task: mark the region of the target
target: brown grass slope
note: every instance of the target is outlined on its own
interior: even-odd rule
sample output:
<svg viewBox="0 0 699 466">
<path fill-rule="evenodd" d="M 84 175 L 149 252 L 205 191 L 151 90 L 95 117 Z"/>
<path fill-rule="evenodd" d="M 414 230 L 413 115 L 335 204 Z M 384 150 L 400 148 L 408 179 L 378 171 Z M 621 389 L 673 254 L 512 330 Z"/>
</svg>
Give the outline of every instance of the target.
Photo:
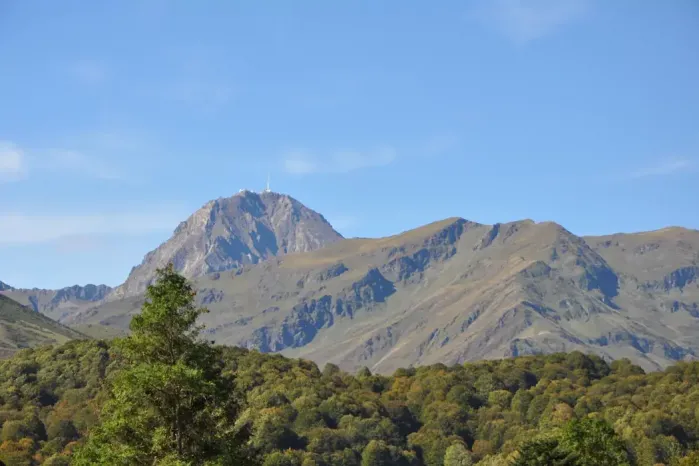
<svg viewBox="0 0 699 466">
<path fill-rule="evenodd" d="M 696 270 L 699 247 L 699 232 L 673 229 L 659 232 L 581 239 L 555 223 L 524 221 L 486 226 L 461 219 L 449 219 L 387 238 L 343 240 L 316 251 L 279 257 L 232 271 L 207 275 L 196 280 L 200 301 L 212 311 L 204 317 L 208 335 L 216 341 L 313 359 L 319 363 L 332 362 L 350 370 L 365 365 L 375 371 L 390 372 L 399 367 L 572 350 L 591 351 L 609 359 L 627 357 L 651 370 L 680 359 L 690 359 L 699 353 L 699 286 Z M 137 311 L 144 298 L 136 296 L 123 301 L 115 301 L 72 316 L 70 323 L 85 325 L 106 325 L 119 329 L 127 328 L 131 315 Z"/>
<path fill-rule="evenodd" d="M 62 343 L 72 339 L 85 338 L 85 336 L 74 330 L 64 326 L 39 313 L 16 302 L 0 293 L 0 357 L 7 357 L 20 349 L 42 345 Z"/>
</svg>

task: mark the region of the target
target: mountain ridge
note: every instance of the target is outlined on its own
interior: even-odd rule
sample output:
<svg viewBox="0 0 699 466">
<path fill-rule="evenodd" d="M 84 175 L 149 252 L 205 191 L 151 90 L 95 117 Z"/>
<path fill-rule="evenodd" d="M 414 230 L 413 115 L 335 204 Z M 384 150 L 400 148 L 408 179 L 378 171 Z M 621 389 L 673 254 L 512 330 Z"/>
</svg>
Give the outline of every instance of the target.
<svg viewBox="0 0 699 466">
<path fill-rule="evenodd" d="M 646 232 L 580 237 L 555 222 L 536 222 L 530 219 L 487 225 L 454 216 L 383 238 L 342 238 L 322 216 L 286 194 L 245 192 L 208 202 L 175 228 L 170 239 L 146 255 L 121 286 L 90 294 L 68 292 L 69 299 L 35 308 L 64 323 L 100 335 L 123 334 L 144 300 L 143 292 L 158 268 L 170 262 L 196 286 L 199 303 L 212 311 L 203 317 L 207 336 L 218 342 L 337 364 L 348 371 L 365 365 L 373 371 L 388 373 L 398 367 L 578 350 L 597 354 L 608 360 L 627 357 L 647 369 L 659 369 L 677 360 L 697 358 L 699 349 L 699 231 L 675 227 Z"/>
<path fill-rule="evenodd" d="M 21 304 L 45 315 L 56 321 L 60 320 L 69 314 L 92 306 L 101 301 L 111 292 L 112 288 L 106 285 L 97 285 L 90 284 L 83 286 L 75 285 L 55 290 L 35 288 L 10 288 L 2 290 L 2 294 Z"/>
<path fill-rule="evenodd" d="M 579 237 L 554 222 L 519 221 L 486 225 L 454 217 L 385 238 L 341 240 L 310 252 L 283 255 L 233 270 L 205 275 L 193 279 L 202 303 L 212 311 L 202 320 L 208 326 L 207 335 L 218 342 L 333 363 L 350 370 L 366 365 L 375 371 L 388 373 L 396 367 L 576 350 L 590 351 L 609 359 L 628 357 L 648 369 L 658 369 L 676 360 L 697 357 L 699 347 L 691 338 L 699 333 L 699 320 L 692 315 L 699 291 L 692 269 L 679 273 L 694 262 L 694 253 L 699 250 L 699 232 L 687 230 L 679 236 L 634 234 L 610 241 L 607 237 Z M 71 317 L 72 324 L 104 324 L 124 329 L 144 297 L 132 296 Z M 660 264 L 658 257 L 668 256 L 684 258 L 669 265 Z M 681 283 L 683 296 L 675 296 Z M 640 262 L 638 254 L 647 254 Z"/>
</svg>

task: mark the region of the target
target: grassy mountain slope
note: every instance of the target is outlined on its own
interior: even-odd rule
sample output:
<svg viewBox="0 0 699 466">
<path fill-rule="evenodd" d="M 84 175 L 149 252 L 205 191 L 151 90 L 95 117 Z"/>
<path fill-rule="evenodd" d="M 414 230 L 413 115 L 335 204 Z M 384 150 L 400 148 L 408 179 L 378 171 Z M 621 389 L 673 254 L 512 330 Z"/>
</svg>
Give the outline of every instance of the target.
<svg viewBox="0 0 699 466">
<path fill-rule="evenodd" d="M 486 226 L 461 219 L 448 219 L 388 238 L 343 240 L 316 251 L 284 256 L 195 279 L 201 302 L 212 311 L 204 318 L 210 337 L 218 342 L 303 357 L 320 363 L 333 362 L 348 370 L 363 366 L 386 373 L 405 366 L 464 361 L 573 350 L 592 351 L 607 359 L 627 357 L 647 369 L 658 369 L 673 361 L 694 358 L 699 352 L 699 319 L 695 311 L 699 297 L 699 285 L 693 270 L 699 245 L 699 231 L 673 230 L 621 236 L 622 240 L 603 238 L 579 238 L 555 223 L 516 222 Z M 142 295 L 111 302 L 70 317 L 66 322 L 85 325 L 106 325 L 123 330 L 143 301 Z"/>
<path fill-rule="evenodd" d="M 0 357 L 7 357 L 20 349 L 42 345 L 59 343 L 63 343 L 71 339 L 84 338 L 82 334 L 72 329 L 68 328 L 33 310 L 19 304 L 6 296 L 0 294 Z"/>
</svg>

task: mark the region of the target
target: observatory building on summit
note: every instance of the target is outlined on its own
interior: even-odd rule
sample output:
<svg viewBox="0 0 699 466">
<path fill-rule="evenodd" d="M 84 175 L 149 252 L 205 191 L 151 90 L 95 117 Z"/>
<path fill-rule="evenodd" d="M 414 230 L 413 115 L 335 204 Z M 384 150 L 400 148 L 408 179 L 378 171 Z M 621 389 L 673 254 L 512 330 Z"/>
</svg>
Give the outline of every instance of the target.
<svg viewBox="0 0 699 466">
<path fill-rule="evenodd" d="M 270 186 L 270 176 L 268 173 L 267 182 L 265 189 L 260 192 L 262 193 L 270 193 L 272 192 Z M 250 192 L 255 192 L 245 188 L 239 190 L 239 193 Z"/>
</svg>

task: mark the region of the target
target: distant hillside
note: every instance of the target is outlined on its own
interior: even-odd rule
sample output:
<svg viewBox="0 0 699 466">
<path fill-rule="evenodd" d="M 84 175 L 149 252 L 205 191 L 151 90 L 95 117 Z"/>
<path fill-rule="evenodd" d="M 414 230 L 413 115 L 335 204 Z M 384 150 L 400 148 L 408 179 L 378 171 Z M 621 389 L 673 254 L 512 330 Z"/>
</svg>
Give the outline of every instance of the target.
<svg viewBox="0 0 699 466">
<path fill-rule="evenodd" d="M 105 285 L 95 285 L 89 284 L 85 286 L 77 285 L 56 290 L 36 289 L 21 289 L 11 288 L 3 292 L 3 294 L 22 304 L 55 320 L 60 321 L 69 315 L 95 306 L 96 302 L 103 300 L 113 289 Z"/>
<path fill-rule="evenodd" d="M 0 282 L 0 291 L 2 291 L 11 290 L 12 288 L 11 286 L 1 281 Z"/>
<path fill-rule="evenodd" d="M 679 360 L 693 360 L 699 355 L 699 231 L 680 229 L 604 237 L 580 238 L 556 223 L 523 221 L 486 226 L 455 217 L 387 238 L 341 240 L 314 251 L 269 258 L 261 263 L 240 264 L 237 269 L 196 278 L 201 303 L 212 311 L 203 318 L 209 336 L 218 342 L 311 359 L 319 363 L 333 362 L 350 371 L 362 366 L 387 374 L 400 367 L 577 350 L 596 353 L 607 360 L 627 357 L 645 368 L 655 370 Z M 65 323 L 127 329 L 131 317 L 144 301 L 141 294 L 102 304 L 67 317 Z"/>
<path fill-rule="evenodd" d="M 26 307 L 1 294 L 0 295 L 0 357 L 7 357 L 20 349 L 42 345 L 60 343 L 73 339 L 85 338 L 85 336 L 54 321 L 49 318 Z"/>
</svg>

